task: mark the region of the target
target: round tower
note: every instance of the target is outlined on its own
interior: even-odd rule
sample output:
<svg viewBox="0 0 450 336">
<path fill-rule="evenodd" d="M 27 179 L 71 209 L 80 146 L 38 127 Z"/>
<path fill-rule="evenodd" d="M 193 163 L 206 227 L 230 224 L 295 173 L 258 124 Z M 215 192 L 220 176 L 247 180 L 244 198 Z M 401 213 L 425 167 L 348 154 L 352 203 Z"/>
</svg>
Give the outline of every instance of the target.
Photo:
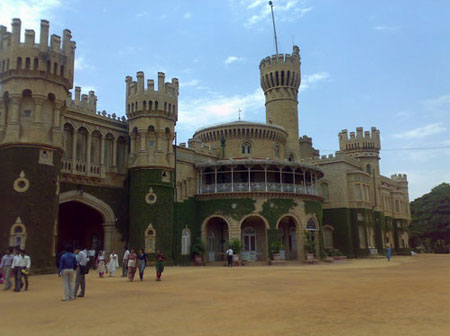
<svg viewBox="0 0 450 336">
<path fill-rule="evenodd" d="M 0 179 L 0 211 L 2 218 L 0 229 L 0 245 L 21 245 L 28 250 L 31 255 L 35 255 L 33 264 L 39 268 L 51 267 L 53 231 L 57 220 L 60 166 L 63 149 L 61 126 L 65 108 L 65 100 L 73 84 L 75 42 L 71 41 L 71 32 L 64 29 L 63 36 L 51 35 L 49 44 L 49 22 L 42 19 L 39 44 L 35 42 L 35 31 L 25 29 L 25 40 L 21 42 L 21 19 L 13 19 L 11 33 L 5 27 L 0 25 L 0 164 L 2 173 Z M 17 235 L 13 232 L 18 226 L 23 233 Z M 28 210 L 32 205 L 34 210 Z M 14 226 L 19 221 L 20 225 Z"/>
<path fill-rule="evenodd" d="M 280 54 L 267 57 L 260 62 L 260 72 L 261 86 L 265 94 L 266 106 L 266 123 L 282 126 L 287 131 L 288 135 L 286 150 L 286 157 L 290 160 L 295 160 L 299 158 L 299 153 L 300 149 L 299 145 L 298 114 L 298 92 L 301 80 L 300 65 L 300 56 L 298 46 L 294 46 L 292 54 Z"/>
<path fill-rule="evenodd" d="M 338 134 L 339 140 L 340 151 L 345 153 L 359 160 L 362 164 L 364 169 L 367 173 L 372 174 L 375 170 L 376 176 L 380 175 L 379 164 L 380 157 L 379 154 L 381 148 L 380 135 L 380 131 L 373 126 L 370 131 L 363 131 L 363 127 L 357 127 L 356 132 L 350 132 L 350 138 L 348 135 L 348 131 L 345 129 Z"/>
<path fill-rule="evenodd" d="M 126 109 L 129 122 L 130 148 L 129 160 L 130 182 L 130 201 L 129 205 L 130 219 L 130 246 L 146 248 L 147 253 L 152 253 L 159 247 L 171 259 L 172 239 L 175 159 L 173 147 L 173 143 L 178 112 L 178 102 L 179 86 L 178 79 L 174 78 L 170 83 L 165 83 L 165 73 L 158 72 L 158 86 L 156 90 L 154 80 L 147 80 L 147 88 L 145 85 L 143 72 L 138 72 L 136 82 L 130 76 L 126 76 Z"/>
</svg>

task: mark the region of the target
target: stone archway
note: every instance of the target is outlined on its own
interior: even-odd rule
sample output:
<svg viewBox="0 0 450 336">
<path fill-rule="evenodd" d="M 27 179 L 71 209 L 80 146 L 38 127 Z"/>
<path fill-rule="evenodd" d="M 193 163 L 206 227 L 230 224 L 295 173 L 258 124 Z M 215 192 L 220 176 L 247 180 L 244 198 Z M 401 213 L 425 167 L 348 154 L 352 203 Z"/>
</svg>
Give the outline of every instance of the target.
<svg viewBox="0 0 450 336">
<path fill-rule="evenodd" d="M 277 222 L 276 227 L 279 231 L 282 246 L 280 253 L 280 257 L 283 257 L 287 260 L 303 260 L 303 241 L 300 228 L 300 221 L 294 215 L 290 214 L 285 214 L 280 217 Z M 281 251 L 285 251 L 282 254 Z"/>
<path fill-rule="evenodd" d="M 102 248 L 107 251 L 111 251 L 113 246 L 113 241 L 117 234 L 117 232 L 114 226 L 115 222 L 115 216 L 113 211 L 109 205 L 103 201 L 92 195 L 88 193 L 75 190 L 65 192 L 60 194 L 59 201 L 60 206 L 63 204 L 70 202 L 77 202 L 83 204 L 96 211 L 100 215 L 101 219 L 101 224 L 103 231 L 103 243 Z"/>
<path fill-rule="evenodd" d="M 242 249 L 241 254 L 243 260 L 252 261 L 263 261 L 268 259 L 268 249 L 267 242 L 268 240 L 267 231 L 270 227 L 268 221 L 263 217 L 257 214 L 249 214 L 240 221 Z"/>
<path fill-rule="evenodd" d="M 227 221 L 224 217 L 218 215 L 214 215 L 209 217 L 203 222 L 202 227 L 202 238 L 206 248 L 207 259 L 209 262 L 220 261 L 224 261 L 225 257 L 224 253 L 226 248 L 227 243 L 229 240 L 229 225 Z"/>
</svg>

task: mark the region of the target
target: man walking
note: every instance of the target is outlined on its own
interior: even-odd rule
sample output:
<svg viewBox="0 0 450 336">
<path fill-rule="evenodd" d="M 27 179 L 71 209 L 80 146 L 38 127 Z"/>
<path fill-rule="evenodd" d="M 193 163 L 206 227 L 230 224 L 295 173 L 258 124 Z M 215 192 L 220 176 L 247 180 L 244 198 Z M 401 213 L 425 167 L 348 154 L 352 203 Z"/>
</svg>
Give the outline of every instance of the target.
<svg viewBox="0 0 450 336">
<path fill-rule="evenodd" d="M 31 266 L 31 261 L 30 257 L 25 254 L 25 250 L 18 250 L 18 254 L 14 257 L 13 262 L 11 267 L 15 272 L 15 286 L 14 291 L 19 292 L 23 285 L 22 280 L 22 276 L 25 283 L 25 291 L 28 290 L 28 273 Z"/>
<path fill-rule="evenodd" d="M 228 267 L 232 267 L 233 263 L 233 255 L 234 253 L 230 246 L 226 251 L 227 259 L 228 263 Z"/>
<path fill-rule="evenodd" d="M 62 301 L 73 300 L 74 298 L 74 290 L 73 286 L 74 270 L 76 269 L 77 265 L 76 257 L 71 246 L 67 246 L 65 250 L 66 252 L 61 256 L 59 268 L 59 276 L 62 276 L 64 291 L 64 296 Z"/>
<path fill-rule="evenodd" d="M 1 268 L 4 276 L 4 290 L 9 290 L 11 287 L 10 274 L 13 261 L 14 257 L 12 248 L 8 248 L 7 250 L 6 248 L 6 253 L 2 258 L 0 264 L 0 270 Z"/>
<path fill-rule="evenodd" d="M 79 297 L 84 297 L 85 293 L 85 274 L 87 274 L 88 262 L 87 254 L 86 250 L 75 249 L 76 255 L 77 266 L 76 275 L 76 279 L 75 284 L 74 297 L 77 297 L 78 290 L 81 286 L 81 290 L 78 296 Z"/>
<path fill-rule="evenodd" d="M 127 277 L 128 271 L 128 261 L 130 253 L 130 252 L 126 246 L 125 245 L 124 250 L 125 250 L 123 255 L 122 272 L 122 277 Z"/>
</svg>

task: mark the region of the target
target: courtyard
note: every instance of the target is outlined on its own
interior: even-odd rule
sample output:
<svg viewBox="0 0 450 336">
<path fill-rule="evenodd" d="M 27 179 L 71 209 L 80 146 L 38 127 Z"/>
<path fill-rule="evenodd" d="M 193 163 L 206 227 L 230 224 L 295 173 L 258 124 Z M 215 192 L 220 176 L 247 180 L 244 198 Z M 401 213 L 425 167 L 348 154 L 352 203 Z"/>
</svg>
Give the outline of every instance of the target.
<svg viewBox="0 0 450 336">
<path fill-rule="evenodd" d="M 363 335 L 450 335 L 450 257 L 446 255 L 419 255 L 411 257 L 394 257 L 389 263 L 384 259 L 358 259 L 336 264 L 304 265 L 237 267 L 230 269 L 223 267 L 166 267 L 162 282 L 154 282 L 154 268 L 147 268 L 144 281 L 130 283 L 121 277 L 99 279 L 97 273 L 91 271 L 87 280 L 86 297 L 69 302 L 62 302 L 62 282 L 56 275 L 30 276 L 30 291 L 24 292 L 0 291 L 0 335 L 41 335 L 50 336 L 81 335 L 86 336 L 145 335 Z"/>
</svg>

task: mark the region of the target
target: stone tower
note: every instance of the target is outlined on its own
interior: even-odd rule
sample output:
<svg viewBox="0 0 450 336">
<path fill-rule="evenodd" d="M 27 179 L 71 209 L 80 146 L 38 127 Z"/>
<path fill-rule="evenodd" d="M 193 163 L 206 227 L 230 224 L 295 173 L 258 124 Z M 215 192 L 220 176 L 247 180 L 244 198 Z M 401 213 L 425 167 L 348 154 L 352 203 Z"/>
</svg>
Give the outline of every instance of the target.
<svg viewBox="0 0 450 336">
<path fill-rule="evenodd" d="M 266 123 L 283 126 L 288 134 L 286 149 L 286 158 L 293 160 L 299 160 L 299 154 L 298 105 L 298 92 L 301 80 L 300 65 L 300 56 L 298 46 L 293 46 L 293 54 L 280 54 L 267 57 L 260 62 L 260 72 L 261 86 L 265 94 L 266 106 Z"/>
<path fill-rule="evenodd" d="M 345 153 L 359 160 L 362 164 L 364 169 L 367 173 L 371 174 L 375 171 L 376 176 L 380 175 L 379 166 L 379 162 L 380 158 L 379 153 L 381 148 L 380 137 L 380 132 L 373 126 L 370 131 L 363 131 L 363 127 L 357 127 L 356 132 L 350 132 L 350 137 L 348 137 L 348 131 L 346 130 L 341 131 L 338 136 L 339 140 L 340 151 Z"/>
<path fill-rule="evenodd" d="M 151 246 L 149 233 L 156 237 L 156 248 L 161 248 L 166 254 L 171 260 L 174 192 L 174 179 L 175 159 L 173 147 L 174 131 L 178 115 L 178 102 L 179 86 L 178 79 L 174 78 L 170 83 L 165 83 L 165 73 L 158 72 L 158 88 L 155 89 L 154 80 L 147 80 L 147 88 L 144 83 L 144 72 L 137 72 L 137 81 L 133 81 L 131 76 L 126 77 L 126 108 L 129 121 L 130 149 L 129 159 L 130 183 L 130 201 L 129 205 L 130 219 L 130 245 L 134 247 L 145 248 L 148 253 L 153 253 L 155 246 Z"/>
<path fill-rule="evenodd" d="M 71 31 L 64 30 L 62 40 L 60 36 L 52 35 L 49 42 L 49 22 L 42 19 L 39 44 L 35 42 L 35 31 L 25 29 L 25 40 L 21 42 L 21 20 L 13 19 L 11 33 L 5 27 L 0 25 L 0 168 L 1 172 L 0 177 L 0 235 L 11 236 L 9 240 L 10 245 L 22 245 L 32 254 L 39 255 L 40 259 L 34 260 L 33 264 L 39 268 L 51 267 L 53 264 L 51 256 L 53 252 L 53 236 L 46 233 L 54 231 L 58 213 L 59 176 L 63 149 L 62 136 L 62 125 L 66 98 L 73 84 L 75 42 L 71 41 Z M 13 230 L 19 230 L 23 235 L 13 235 Z M 28 238 L 26 245 L 22 242 Z"/>
</svg>

